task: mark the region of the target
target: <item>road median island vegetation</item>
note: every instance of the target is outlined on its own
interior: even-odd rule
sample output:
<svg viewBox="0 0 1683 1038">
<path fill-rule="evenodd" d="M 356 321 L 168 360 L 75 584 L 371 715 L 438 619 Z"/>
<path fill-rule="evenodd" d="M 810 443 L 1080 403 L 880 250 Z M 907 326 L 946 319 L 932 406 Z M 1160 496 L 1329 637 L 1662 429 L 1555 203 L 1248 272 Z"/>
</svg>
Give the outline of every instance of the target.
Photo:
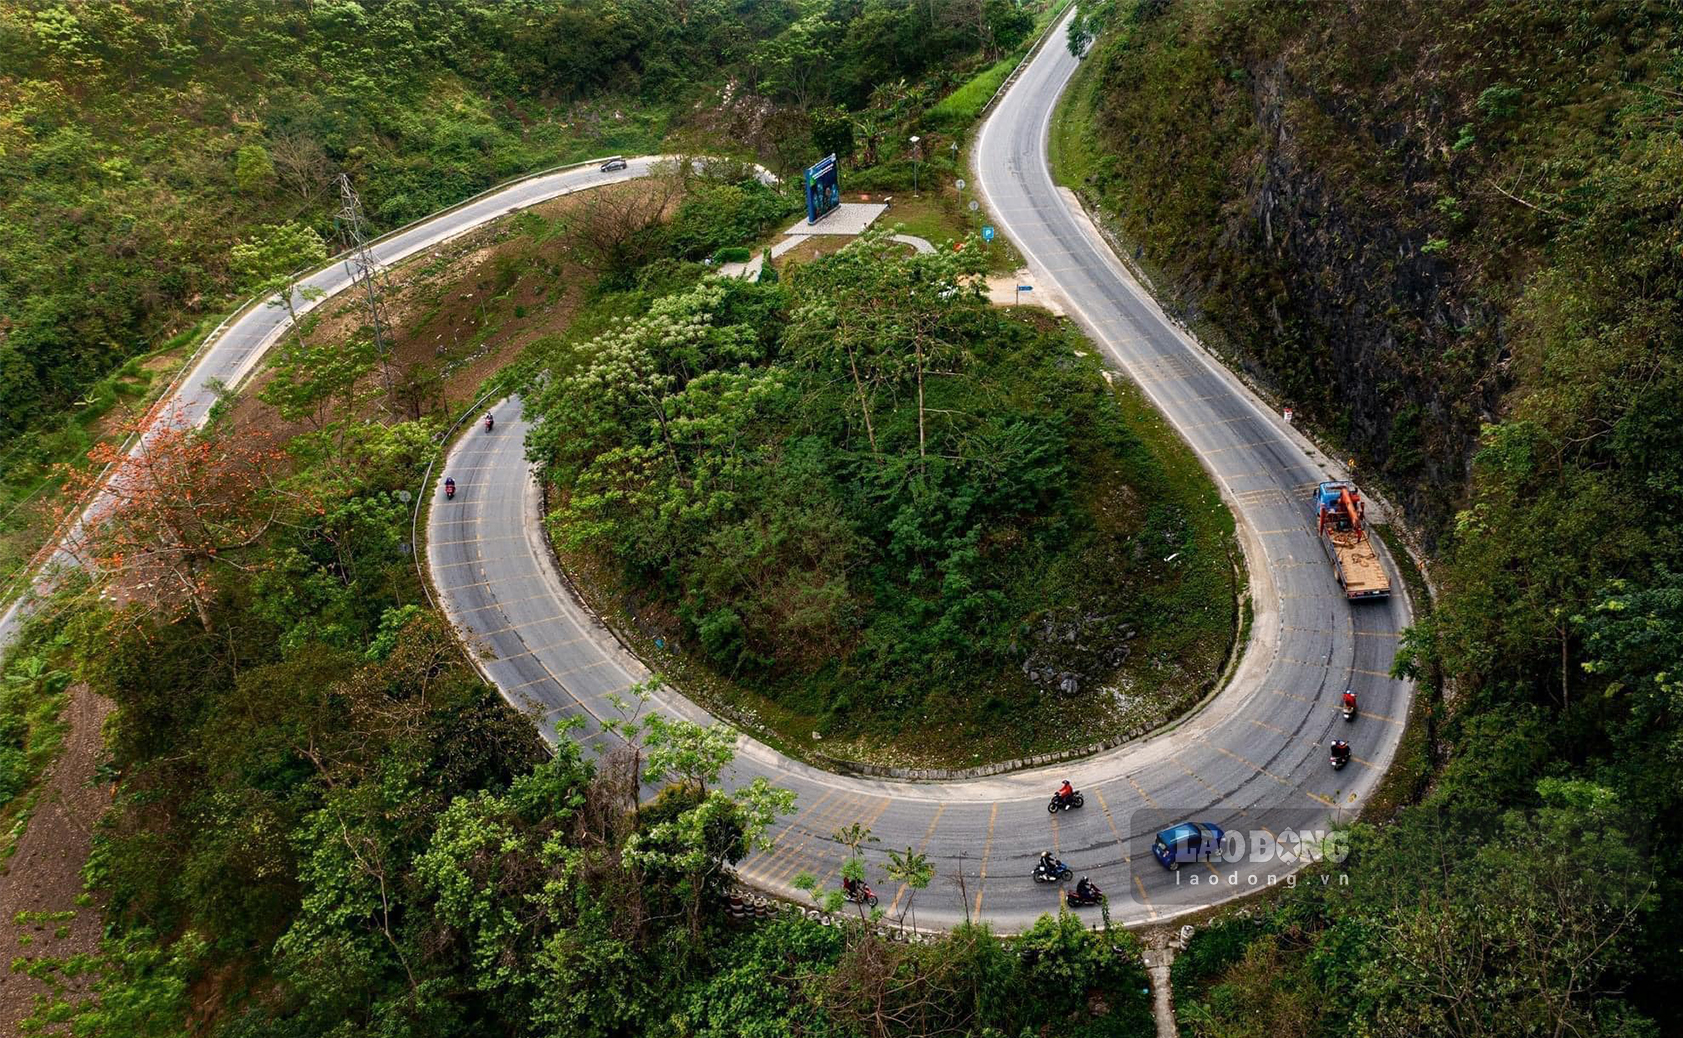
<svg viewBox="0 0 1683 1038">
<path fill-rule="evenodd" d="M 1231 521 L 1200 469 L 1135 395 L 1112 388 L 1083 337 L 1039 311 L 990 308 L 978 288 L 984 260 L 979 241 L 948 243 L 931 256 L 907 255 L 883 230 L 791 271 L 776 284 L 684 279 L 651 300 L 645 315 L 557 346 L 541 363 L 540 388 L 528 397 L 529 450 L 551 484 L 551 537 L 593 600 L 662 647 L 654 663 L 693 695 L 778 736 L 790 747 L 886 763 L 960 766 L 1092 744 L 1163 722 L 1202 695 L 1226 658 L 1235 627 Z"/>
<path fill-rule="evenodd" d="M 1356 827 L 1347 888 L 1298 884 L 1241 937 L 1227 932 L 1198 982 L 1177 989 L 1184 1031 L 1204 1035 L 1320 1033 L 1334 1004 L 1343 1029 L 1374 1034 L 1671 1034 L 1683 1027 L 1683 963 L 1674 922 L 1683 885 L 1683 728 L 1677 676 L 1683 666 L 1683 423 L 1683 265 L 1678 262 L 1683 28 L 1672 10 L 1640 4 L 1358 3 L 1340 7 L 1149 2 L 1086 4 L 1083 26 L 1102 30 L 1055 125 L 1053 158 L 1150 272 L 1164 302 L 1387 485 L 1431 550 L 1436 603 L 1401 640 L 1398 671 L 1420 681 L 1420 712 L 1375 823 Z"/>
</svg>

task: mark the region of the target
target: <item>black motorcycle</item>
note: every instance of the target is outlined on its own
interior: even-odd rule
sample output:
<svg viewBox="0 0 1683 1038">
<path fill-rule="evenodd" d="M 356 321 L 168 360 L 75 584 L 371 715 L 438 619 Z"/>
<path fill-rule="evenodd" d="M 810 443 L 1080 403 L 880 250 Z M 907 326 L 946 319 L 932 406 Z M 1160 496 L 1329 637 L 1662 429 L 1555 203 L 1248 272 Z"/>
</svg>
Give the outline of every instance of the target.
<svg viewBox="0 0 1683 1038">
<path fill-rule="evenodd" d="M 1038 883 L 1059 883 L 1069 880 L 1073 874 L 1071 868 L 1061 861 L 1055 861 L 1050 869 L 1042 864 L 1037 864 L 1032 874 L 1034 881 Z"/>
<path fill-rule="evenodd" d="M 1067 799 L 1055 793 L 1048 806 L 1049 814 L 1055 814 L 1061 810 L 1068 810 L 1082 807 L 1084 803 L 1084 796 L 1078 791 L 1070 795 Z"/>
</svg>

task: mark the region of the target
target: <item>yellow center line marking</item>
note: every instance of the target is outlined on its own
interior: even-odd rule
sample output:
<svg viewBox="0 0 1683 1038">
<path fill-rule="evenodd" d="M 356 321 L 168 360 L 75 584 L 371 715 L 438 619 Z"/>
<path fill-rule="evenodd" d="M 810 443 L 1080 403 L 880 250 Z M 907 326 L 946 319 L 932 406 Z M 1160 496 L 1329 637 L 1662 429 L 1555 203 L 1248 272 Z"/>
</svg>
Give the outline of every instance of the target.
<svg viewBox="0 0 1683 1038">
<path fill-rule="evenodd" d="M 443 541 L 430 541 L 429 546 L 438 547 L 469 544 L 476 544 L 496 541 L 515 540 L 524 540 L 526 535 L 522 534 L 509 534 L 480 536 L 455 540 Z"/>
<path fill-rule="evenodd" d="M 1321 795 L 1296 786 L 1291 783 L 1243 757 L 1211 742 L 1205 737 L 1198 740 L 1223 754 L 1243 763 L 1258 773 L 1270 778 L 1286 788 L 1297 790 L 1328 807 L 1336 806 L 1331 800 Z"/>
<path fill-rule="evenodd" d="M 551 592 L 545 591 L 515 599 L 498 599 L 485 605 L 470 607 L 460 607 L 455 611 L 461 613 L 469 613 L 494 609 L 502 607 L 515 605 L 539 599 L 546 599 L 551 597 Z"/>
<path fill-rule="evenodd" d="M 1131 857 L 1115 823 L 1110 809 L 1100 789 L 1095 786 L 1093 792 L 1122 855 L 1122 863 L 1126 864 L 1131 861 Z"/>
<path fill-rule="evenodd" d="M 1400 727 L 1405 727 L 1404 723 L 1389 716 L 1369 710 L 1359 709 L 1358 718 L 1371 718 Z M 1305 703 L 1314 705 L 1320 702 L 1315 699 L 1280 689 L 1267 689 L 1271 693 Z M 1341 710 L 1341 705 L 1337 700 L 1323 704 L 1329 708 L 1335 710 Z"/>
<path fill-rule="evenodd" d="M 1320 747 L 1319 741 L 1305 735 L 1295 735 L 1275 726 L 1250 718 L 1250 723 L 1260 727 L 1290 738 L 1294 737 Z M 1351 760 L 1376 770 L 1377 766 L 1352 754 Z M 1241 810 L 1241 814 L 1246 813 Z"/>
<path fill-rule="evenodd" d="M 926 851 L 938 823 L 946 807 L 946 803 L 942 802 L 937 804 L 937 809 L 916 852 L 921 855 Z M 900 900 L 909 888 L 909 884 L 902 881 L 888 910 L 888 914 L 892 915 Z"/>
<path fill-rule="evenodd" d="M 859 819 L 862 828 L 868 830 L 894 802 L 893 797 L 884 797 L 881 806 L 867 819 Z M 839 858 L 835 869 L 827 871 L 825 881 L 821 884 L 825 886 L 839 874 L 841 865 L 847 855 L 845 853 Z"/>
<path fill-rule="evenodd" d="M 1151 920 L 1155 920 L 1158 915 L 1147 894 L 1141 879 L 1137 875 L 1133 878 L 1142 901 L 1147 909 Z"/>
<path fill-rule="evenodd" d="M 601 659 L 581 666 L 574 667 L 560 673 L 557 677 L 567 677 L 577 675 L 600 667 L 614 664 L 615 660 L 605 657 Z"/>
<path fill-rule="evenodd" d="M 555 615 L 500 628 L 483 631 L 474 631 L 468 628 L 471 633 L 478 637 L 488 637 L 492 635 L 518 631 L 538 625 L 551 623 L 568 618 L 562 614 Z"/>
<path fill-rule="evenodd" d="M 1131 775 L 1124 776 L 1129 783 L 1148 805 L 1148 806 L 1155 808 L 1159 807 L 1156 803 L 1134 779 Z"/>
<path fill-rule="evenodd" d="M 781 882 L 802 871 L 801 867 L 808 858 L 807 849 L 816 840 L 828 839 L 827 830 L 842 817 L 866 803 L 862 795 L 843 792 L 840 797 L 822 812 L 814 812 L 812 817 L 803 825 L 799 841 L 788 846 L 786 855 L 781 855 L 776 867 L 767 873 L 768 882 Z"/>
<path fill-rule="evenodd" d="M 991 808 L 983 854 L 978 877 L 978 888 L 975 898 L 973 913 L 974 918 L 979 921 L 981 917 L 981 908 L 987 873 L 987 868 L 998 811 L 998 803 L 994 802 Z"/>
<path fill-rule="evenodd" d="M 810 859 L 810 870 L 818 875 L 825 856 L 825 844 L 833 842 L 833 834 L 846 818 L 852 817 L 869 803 L 869 798 L 863 794 L 848 793 L 834 803 L 821 819 L 816 819 L 807 829 L 800 844 L 794 849 L 793 868 L 785 869 L 779 879 L 786 879 L 800 872 Z M 819 890 L 824 886 L 820 881 Z"/>
<path fill-rule="evenodd" d="M 500 657 L 488 662 L 504 662 L 526 656 L 534 656 L 538 653 L 585 642 L 591 640 L 587 634 L 528 649 L 523 652 L 504 657 Z"/>
<path fill-rule="evenodd" d="M 838 792 L 835 788 L 828 789 L 819 799 L 797 811 L 780 834 L 772 839 L 770 849 L 762 852 L 758 857 L 769 865 L 775 862 L 780 854 L 787 849 L 785 842 L 802 820 L 816 812 Z M 757 876 L 760 872 L 759 861 L 755 860 L 755 868 L 746 868 L 739 871 L 739 875 Z"/>
<path fill-rule="evenodd" d="M 531 559 L 530 555 L 518 556 L 481 557 L 462 561 L 437 563 L 432 566 L 433 569 L 447 569 L 465 566 L 474 566 L 489 562 L 516 561 L 524 559 Z"/>
<path fill-rule="evenodd" d="M 1363 668 L 1350 668 L 1352 673 L 1382 678 L 1388 680 L 1395 680 L 1389 672 Z"/>
</svg>

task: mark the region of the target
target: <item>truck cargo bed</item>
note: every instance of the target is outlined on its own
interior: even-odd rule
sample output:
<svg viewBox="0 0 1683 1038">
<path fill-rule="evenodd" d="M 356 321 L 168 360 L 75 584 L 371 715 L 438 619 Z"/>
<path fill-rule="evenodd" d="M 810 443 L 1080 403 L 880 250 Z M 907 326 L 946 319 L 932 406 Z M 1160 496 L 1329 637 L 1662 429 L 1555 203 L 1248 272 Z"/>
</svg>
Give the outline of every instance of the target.
<svg viewBox="0 0 1683 1038">
<path fill-rule="evenodd" d="M 1368 538 L 1349 532 L 1329 532 L 1323 538 L 1346 596 L 1352 599 L 1389 596 L 1390 581 Z"/>
</svg>

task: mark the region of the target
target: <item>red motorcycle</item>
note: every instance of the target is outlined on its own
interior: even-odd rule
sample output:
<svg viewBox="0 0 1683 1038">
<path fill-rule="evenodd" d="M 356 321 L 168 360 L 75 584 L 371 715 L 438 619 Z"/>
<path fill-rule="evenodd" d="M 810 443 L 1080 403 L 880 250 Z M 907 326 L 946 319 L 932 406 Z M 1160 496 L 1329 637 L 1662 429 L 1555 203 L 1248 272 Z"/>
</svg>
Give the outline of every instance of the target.
<svg viewBox="0 0 1683 1038">
<path fill-rule="evenodd" d="M 878 898 L 868 885 L 863 883 L 850 885 L 844 883 L 842 892 L 847 901 L 858 904 L 863 904 L 869 907 L 876 907 L 878 903 Z"/>
</svg>

